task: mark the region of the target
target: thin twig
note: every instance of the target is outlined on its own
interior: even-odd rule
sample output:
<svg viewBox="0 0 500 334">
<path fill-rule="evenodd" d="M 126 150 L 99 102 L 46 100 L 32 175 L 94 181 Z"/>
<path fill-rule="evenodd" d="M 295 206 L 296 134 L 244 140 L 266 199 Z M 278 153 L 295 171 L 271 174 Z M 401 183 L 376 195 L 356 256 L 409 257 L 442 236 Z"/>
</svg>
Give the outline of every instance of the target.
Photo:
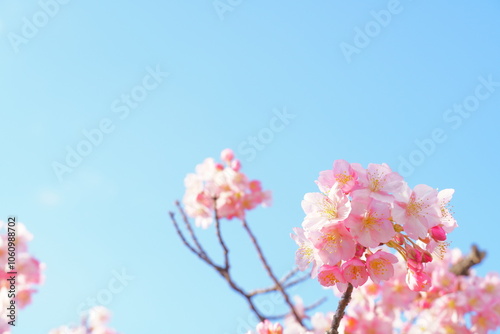
<svg viewBox="0 0 500 334">
<path fill-rule="evenodd" d="M 465 276 L 469 275 L 470 268 L 482 262 L 486 255 L 486 252 L 478 249 L 477 245 L 471 245 L 471 252 L 466 256 L 462 258 L 450 268 L 451 272 L 459 276 Z"/>
<path fill-rule="evenodd" d="M 188 249 L 199 257 L 202 261 L 206 263 L 210 266 L 216 271 L 224 278 L 231 288 L 247 300 L 250 308 L 259 319 L 259 320 L 264 322 L 265 318 L 260 312 L 256 306 L 252 298 L 253 296 L 248 295 L 242 288 L 238 286 L 231 276 L 229 272 L 229 261 L 227 267 L 223 267 L 216 264 L 211 260 L 207 254 L 203 249 L 197 240 L 195 235 L 184 212 L 180 206 L 178 206 L 179 210 L 184 218 L 184 221 L 189 230 L 191 235 L 195 241 L 195 243 L 200 250 L 196 250 L 187 240 L 181 230 L 175 218 L 175 214 L 173 212 L 169 212 L 172 221 L 177 233 L 184 244 Z"/>
<path fill-rule="evenodd" d="M 339 334 L 338 332 L 338 328 L 343 317 L 345 313 L 345 310 L 347 306 L 351 299 L 351 297 L 353 290 L 353 285 L 349 282 L 347 289 L 342 296 L 340 300 L 335 314 L 332 320 L 332 325 L 330 329 L 325 333 L 328 334 Z"/>
<path fill-rule="evenodd" d="M 216 231 L 217 237 L 223 249 L 224 259 L 224 267 L 228 272 L 230 267 L 229 258 L 229 251 L 222 237 L 220 226 L 220 222 L 216 207 L 216 198 L 214 198 L 214 211 L 215 221 Z"/>
<path fill-rule="evenodd" d="M 295 268 L 289 271 L 280 281 L 283 283 L 287 282 L 290 279 L 301 270 L 297 267 L 295 267 Z"/>
<path fill-rule="evenodd" d="M 190 234 L 194 242 L 200 253 L 206 255 L 206 253 L 201 245 L 198 240 L 193 230 L 188 218 L 179 201 L 176 201 L 175 203 L 178 209 L 181 214 L 186 227 Z"/>
<path fill-rule="evenodd" d="M 314 309 L 318 307 L 322 304 L 327 301 L 327 297 L 324 297 L 322 298 L 313 304 L 304 308 L 305 313 L 306 312 Z M 288 314 L 284 314 L 276 316 L 270 316 L 266 318 L 269 320 L 279 320 L 284 318 L 290 314 L 291 313 L 286 313 Z"/>
<path fill-rule="evenodd" d="M 298 278 L 292 281 L 286 283 L 285 284 L 283 280 L 280 281 L 284 289 L 285 288 L 286 289 L 305 281 L 311 277 L 309 275 L 305 275 L 303 276 Z M 249 293 L 251 295 L 255 295 L 264 294 L 279 290 L 277 286 L 275 284 L 274 286 L 260 289 L 257 289 Z"/>
<path fill-rule="evenodd" d="M 249 227 L 245 219 L 242 219 L 242 223 L 244 228 L 248 234 L 257 251 L 259 257 L 263 265 L 269 276 L 273 281 L 278 291 L 280 291 L 296 320 L 302 327 L 305 327 L 300 316 L 299 316 L 288 295 L 282 285 L 276 277 L 269 265 L 263 254 L 262 250 L 255 236 Z"/>
<path fill-rule="evenodd" d="M 274 291 L 278 290 L 277 289 L 276 285 L 273 285 L 273 286 L 265 288 L 257 289 L 250 292 L 249 295 L 255 295 L 262 294 Z M 284 284 L 290 279 L 299 271 L 298 267 L 296 267 L 288 272 L 285 276 L 280 279 L 280 284 Z"/>
<path fill-rule="evenodd" d="M 208 264 L 212 266 L 217 267 L 216 266 L 209 258 L 206 253 L 202 253 L 194 248 L 187 240 L 182 232 L 179 227 L 177 222 L 175 218 L 175 214 L 173 212 L 169 212 L 170 216 L 178 235 L 186 247 L 199 257 L 202 260 Z"/>
<path fill-rule="evenodd" d="M 221 275 L 227 282 L 233 290 L 234 290 L 246 299 L 251 309 L 259 319 L 261 322 L 265 320 L 266 319 L 260 312 L 255 305 L 252 298 L 254 296 L 249 296 L 244 290 L 235 283 L 228 271 L 224 268 L 220 268 L 218 271 Z"/>
</svg>

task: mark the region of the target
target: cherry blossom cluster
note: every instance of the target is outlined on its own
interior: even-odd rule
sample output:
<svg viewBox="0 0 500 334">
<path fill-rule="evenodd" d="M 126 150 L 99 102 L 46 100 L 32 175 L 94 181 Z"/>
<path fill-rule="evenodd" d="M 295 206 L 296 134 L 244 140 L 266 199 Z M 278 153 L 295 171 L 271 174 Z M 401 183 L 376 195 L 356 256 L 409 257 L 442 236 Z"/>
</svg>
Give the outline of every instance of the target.
<svg viewBox="0 0 500 334">
<path fill-rule="evenodd" d="M 479 277 L 472 272 L 469 276 L 458 276 L 449 271 L 450 266 L 462 257 L 459 250 L 452 250 L 442 259 L 437 259 L 428 265 L 431 273 L 432 288 L 425 292 L 411 291 L 405 283 L 406 269 L 401 262 L 395 265 L 395 274 L 392 279 L 384 282 L 376 283 L 370 281 L 362 287 L 354 290 L 349 309 L 341 325 L 342 332 L 351 334 L 364 333 L 385 334 L 389 333 L 432 334 L 448 333 L 465 334 L 473 333 L 480 334 L 490 333 L 500 327 L 500 274 L 491 272 L 484 277 Z"/>
<path fill-rule="evenodd" d="M 184 202 L 186 213 L 195 219 L 196 225 L 206 229 L 212 223 L 216 208 L 218 217 L 230 219 L 235 218 L 244 219 L 246 210 L 251 210 L 260 205 L 266 206 L 270 205 L 271 199 L 271 195 L 270 191 L 263 191 L 259 180 L 249 180 L 247 176 L 240 171 L 241 167 L 240 161 L 235 159 L 233 151 L 229 149 L 224 149 L 221 154 L 222 163 L 218 163 L 212 158 L 208 158 L 201 164 L 197 165 L 195 173 L 188 174 L 185 179 L 185 183 L 186 191 L 184 197 Z"/>
<path fill-rule="evenodd" d="M 371 164 L 365 169 L 359 164 L 337 159 L 333 165 L 333 169 L 321 172 L 317 181 L 320 192 L 305 194 L 302 207 L 306 215 L 301 228 L 294 228 L 293 238 L 299 247 L 296 253 L 296 262 L 300 269 L 304 270 L 312 263 L 312 278 L 316 277 L 323 287 L 335 287 L 344 292 L 349 282 L 355 287 L 363 286 L 369 278 L 376 283 L 390 279 L 394 274 L 394 265 L 398 262 L 398 258 L 382 246 L 387 246 L 397 251 L 406 263 L 406 282 L 411 289 L 417 291 L 428 290 L 432 284 L 426 265 L 445 253 L 447 236 L 457 225 L 448 208 L 454 190 L 448 189 L 439 191 L 424 184 L 417 185 L 412 190 L 397 172 L 393 172 L 387 164 Z"/>
<path fill-rule="evenodd" d="M 21 223 L 17 223 L 15 237 L 15 265 L 16 279 L 15 304 L 17 308 L 22 309 L 31 303 L 32 296 L 36 291 L 36 286 L 44 282 L 42 272 L 44 268 L 44 264 L 40 262 L 29 253 L 28 248 L 28 243 L 33 239 L 33 235 L 26 229 L 25 225 Z M 10 333 L 11 326 L 7 323 L 9 322 L 7 306 L 9 308 L 11 299 L 9 296 L 10 282 L 6 280 L 12 275 L 6 273 L 11 272 L 8 262 L 9 255 L 8 252 L 8 241 L 7 224 L 4 222 L 0 222 L 0 309 L 0 333 L 6 334 Z"/>
<path fill-rule="evenodd" d="M 116 331 L 107 327 L 108 322 L 110 321 L 111 315 L 110 311 L 106 308 L 102 306 L 96 306 L 91 309 L 83 316 L 82 320 L 82 324 L 79 326 L 62 326 L 56 329 L 51 330 L 48 334 L 119 334 Z"/>
<path fill-rule="evenodd" d="M 346 313 L 338 329 L 339 333 L 352 334 L 446 334 L 450 333 L 463 334 L 488 334 L 500 329 L 500 274 L 490 273 L 483 277 L 477 276 L 473 270 L 466 276 L 458 276 L 449 269 L 462 258 L 461 250 L 453 249 L 442 258 L 438 258 L 427 265 L 431 276 L 431 288 L 427 291 L 412 291 L 406 282 L 407 269 L 404 261 L 398 261 L 394 266 L 394 274 L 391 279 L 375 283 L 369 277 L 366 284 L 353 291 L 352 298 Z M 323 334 L 331 328 L 333 312 L 326 314 L 318 312 L 310 317 L 301 312 L 303 319 L 309 318 L 312 329 L 307 330 L 298 324 L 293 317 L 287 316 L 282 324 L 272 323 L 266 320 L 258 325 L 255 331 L 246 334 Z M 298 309 L 303 307 L 300 298 L 296 298 Z M 398 258 L 403 259 L 399 253 Z"/>
</svg>

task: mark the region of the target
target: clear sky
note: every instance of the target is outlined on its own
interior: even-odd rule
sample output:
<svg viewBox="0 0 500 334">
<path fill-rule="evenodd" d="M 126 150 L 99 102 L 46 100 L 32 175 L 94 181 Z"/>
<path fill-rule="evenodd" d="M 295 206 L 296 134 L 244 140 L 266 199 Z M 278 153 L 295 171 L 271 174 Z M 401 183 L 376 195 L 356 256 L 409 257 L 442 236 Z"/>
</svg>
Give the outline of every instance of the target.
<svg viewBox="0 0 500 334">
<path fill-rule="evenodd" d="M 296 246 L 289 236 L 292 228 L 301 224 L 304 215 L 299 205 L 304 193 L 317 190 L 313 181 L 338 158 L 363 164 L 385 162 L 403 174 L 411 187 L 422 182 L 438 189 L 455 188 L 454 211 L 460 227 L 450 235 L 451 244 L 465 251 L 475 242 L 489 254 L 477 272 L 498 271 L 500 223 L 496 210 L 499 204 L 500 80 L 500 3 L 495 0 L 439 2 L 413 1 L 293 1 L 281 2 L 233 0 L 203 1 L 148 1 L 136 2 L 0 0 L 0 73 L 1 221 L 15 214 L 36 237 L 30 244 L 32 253 L 46 264 L 46 280 L 30 305 L 20 315 L 15 334 L 47 333 L 51 328 L 78 322 L 77 312 L 89 298 L 104 297 L 118 272 L 127 276 L 104 303 L 113 313 L 112 327 L 125 334 L 150 333 L 193 333 L 234 334 L 250 313 L 244 300 L 230 291 L 220 277 L 182 246 L 167 215 L 184 193 L 183 178 L 208 156 L 217 157 L 222 149 L 232 147 L 243 163 L 243 171 L 273 191 L 274 206 L 252 212 L 248 218 L 277 273 L 282 274 L 292 267 Z M 247 289 L 270 285 L 237 221 L 226 221 L 222 227 L 233 255 L 234 273 Z M 330 299 L 320 310 L 335 310 L 337 300 L 314 283 L 295 290 L 309 303 L 326 294 Z M 213 229 L 199 232 L 215 258 L 220 258 Z M 289 117 L 277 122 L 276 114 Z"/>
</svg>

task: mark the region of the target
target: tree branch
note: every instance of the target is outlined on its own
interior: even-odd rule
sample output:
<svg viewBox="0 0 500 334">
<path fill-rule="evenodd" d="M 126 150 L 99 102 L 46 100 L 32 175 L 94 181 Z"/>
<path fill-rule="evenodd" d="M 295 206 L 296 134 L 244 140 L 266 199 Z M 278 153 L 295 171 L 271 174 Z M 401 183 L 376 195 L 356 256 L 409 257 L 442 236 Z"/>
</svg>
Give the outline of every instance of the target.
<svg viewBox="0 0 500 334">
<path fill-rule="evenodd" d="M 345 314 L 345 310 L 347 306 L 351 299 L 351 297 L 353 290 L 353 285 L 349 282 L 347 289 L 342 296 L 340 300 L 335 314 L 332 320 L 332 325 L 330 329 L 325 333 L 328 334 L 339 334 L 338 329 L 340 322 Z"/>
<path fill-rule="evenodd" d="M 214 212 L 215 218 L 216 234 L 219 242 L 223 249 L 224 261 L 224 267 L 228 272 L 230 267 L 229 258 L 229 251 L 222 237 L 221 231 L 220 228 L 220 222 L 216 207 L 216 198 L 214 198 Z"/>
<path fill-rule="evenodd" d="M 208 256 L 205 252 L 199 251 L 197 250 L 189 243 L 180 229 L 177 222 L 175 218 L 175 214 L 173 212 L 169 212 L 172 221 L 177 233 L 184 244 L 189 250 L 195 254 L 203 261 L 210 265 L 210 266 L 217 267 Z M 189 222 L 187 224 L 189 227 Z"/>
<path fill-rule="evenodd" d="M 478 249 L 477 245 L 473 244 L 471 247 L 471 252 L 466 256 L 462 258 L 450 268 L 451 272 L 459 276 L 468 276 L 470 268 L 482 262 L 486 255 L 486 252 Z"/>
<path fill-rule="evenodd" d="M 325 302 L 326 302 L 327 298 L 328 297 L 324 297 L 322 298 L 313 304 L 304 308 L 305 313 L 306 312 L 314 309 L 318 307 Z M 288 314 L 284 314 L 276 316 L 270 316 L 266 318 L 269 320 L 278 320 L 283 318 L 290 314 L 291 313 L 286 313 Z"/>
<path fill-rule="evenodd" d="M 309 275 L 305 275 L 303 276 L 298 278 L 292 281 L 288 282 L 287 283 L 285 279 L 280 280 L 282 286 L 286 289 L 305 281 L 311 277 Z M 253 295 L 264 294 L 275 291 L 278 291 L 278 287 L 274 284 L 273 286 L 265 288 L 253 290 L 249 294 L 253 296 Z"/>
<path fill-rule="evenodd" d="M 186 227 L 190 234 L 196 246 L 201 254 L 207 255 L 206 253 L 199 242 L 194 232 L 187 216 L 185 212 L 179 202 L 180 201 L 176 201 L 175 203 L 178 209 L 181 214 Z"/>
<path fill-rule="evenodd" d="M 245 219 L 242 219 L 242 223 L 244 228 L 248 234 L 251 240 L 255 247 L 259 257 L 263 265 L 269 276 L 275 284 L 277 289 L 283 296 L 287 305 L 290 307 L 291 311 L 294 316 L 296 321 L 303 327 L 305 328 L 301 318 L 298 314 L 289 297 L 287 293 L 280 282 L 276 277 L 265 258 L 261 248 L 257 241 L 255 236 L 249 227 Z"/>
</svg>

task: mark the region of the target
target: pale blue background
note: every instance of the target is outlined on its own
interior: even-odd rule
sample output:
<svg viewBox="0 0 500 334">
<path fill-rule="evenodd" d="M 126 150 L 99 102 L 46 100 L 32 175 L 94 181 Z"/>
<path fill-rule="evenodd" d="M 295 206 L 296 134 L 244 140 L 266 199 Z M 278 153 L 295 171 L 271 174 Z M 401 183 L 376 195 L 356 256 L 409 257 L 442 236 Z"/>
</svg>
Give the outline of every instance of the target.
<svg viewBox="0 0 500 334">
<path fill-rule="evenodd" d="M 454 208 L 460 227 L 450 237 L 452 245 L 467 250 L 474 241 L 489 252 L 487 260 L 476 269 L 482 274 L 499 269 L 499 139 L 500 87 L 455 129 L 444 118 L 445 111 L 473 94 L 481 76 L 500 82 L 500 5 L 498 1 L 431 2 L 402 0 L 390 23 L 348 62 L 340 49 L 341 42 L 353 44 L 356 27 L 363 29 L 373 18 L 369 11 L 387 9 L 388 1 L 352 2 L 298 1 L 271 3 L 257 0 L 237 2 L 221 19 L 210 0 L 121 2 L 73 1 L 60 6 L 58 13 L 15 53 L 8 37 L 10 33 L 20 34 L 24 17 L 31 19 L 41 8 L 37 1 L 0 1 L 0 92 L 2 175 L 1 220 L 14 213 L 36 237 L 30 245 L 33 254 L 47 265 L 45 282 L 29 307 L 20 313 L 16 334 L 47 333 L 51 328 L 77 322 L 77 306 L 106 287 L 118 269 L 136 277 L 107 305 L 113 313 L 112 326 L 124 334 L 149 333 L 212 333 L 233 334 L 250 313 L 243 299 L 229 291 L 218 275 L 192 255 L 180 242 L 167 216 L 175 200 L 183 197 L 183 177 L 207 156 L 217 156 L 222 148 L 233 147 L 242 161 L 244 171 L 274 193 L 274 206 L 252 212 L 248 218 L 279 275 L 291 268 L 296 247 L 289 237 L 292 227 L 301 225 L 303 215 L 299 204 L 305 192 L 315 191 L 317 172 L 330 168 L 336 158 L 364 164 L 385 162 L 397 170 L 402 156 L 407 159 L 417 148 L 415 141 L 428 139 L 435 128 L 442 129 L 446 137 L 406 179 L 412 186 L 423 182 L 437 188 L 455 188 Z M 236 221 L 223 224 L 234 260 L 234 273 L 245 288 L 262 287 L 270 284 Z M 109 118 L 116 128 L 60 183 L 53 170 L 53 161 L 64 162 L 68 145 L 74 149 L 85 138 L 81 131 L 95 129 L 103 118 Z M 112 103 L 141 82 L 148 69 L 157 65 L 171 74 L 124 120 L 112 111 Z M 296 117 L 250 161 L 250 154 L 240 145 L 270 125 L 274 109 L 285 109 Z M 296 291 L 309 303 L 326 294 L 315 282 Z M 219 253 L 212 228 L 199 234 L 215 258 Z M 336 300 L 328 293 L 330 300 L 320 310 L 335 310 Z"/>
</svg>

